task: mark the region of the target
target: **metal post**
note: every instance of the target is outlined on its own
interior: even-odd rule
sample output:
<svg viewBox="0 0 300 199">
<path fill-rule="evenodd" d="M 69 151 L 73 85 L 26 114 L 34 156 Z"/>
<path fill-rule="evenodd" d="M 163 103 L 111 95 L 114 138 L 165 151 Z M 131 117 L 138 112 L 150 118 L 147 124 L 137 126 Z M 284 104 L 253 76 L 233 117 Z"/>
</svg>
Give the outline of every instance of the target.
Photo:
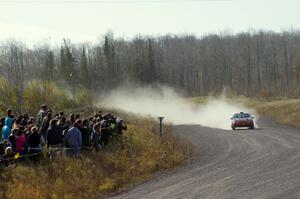
<svg viewBox="0 0 300 199">
<path fill-rule="evenodd" d="M 159 130 L 160 136 L 162 136 L 163 126 L 162 120 L 163 122 L 164 117 L 160 117 L 162 116 L 158 117 L 159 121 Z"/>
</svg>

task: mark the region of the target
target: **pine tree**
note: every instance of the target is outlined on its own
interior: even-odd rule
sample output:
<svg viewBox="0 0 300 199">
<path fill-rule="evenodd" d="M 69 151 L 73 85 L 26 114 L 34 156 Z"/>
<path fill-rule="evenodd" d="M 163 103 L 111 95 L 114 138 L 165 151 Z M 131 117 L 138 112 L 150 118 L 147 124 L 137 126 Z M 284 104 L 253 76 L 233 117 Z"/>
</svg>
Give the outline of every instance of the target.
<svg viewBox="0 0 300 199">
<path fill-rule="evenodd" d="M 75 93 L 75 89 L 78 83 L 78 79 L 79 79 L 76 66 L 77 66 L 77 63 L 71 51 L 71 48 L 69 43 L 65 40 L 64 41 L 64 46 L 61 47 L 61 59 L 60 70 L 62 78 L 65 80 L 72 89 L 72 93 L 74 94 Z"/>
<path fill-rule="evenodd" d="M 110 45 L 108 39 L 109 41 L 108 36 L 105 36 L 104 51 L 104 53 L 107 59 L 111 58 L 110 57 Z"/>
<path fill-rule="evenodd" d="M 155 60 L 155 55 L 153 46 L 152 42 L 153 43 L 151 39 L 149 39 L 148 42 L 148 52 L 149 50 L 148 57 L 148 62 L 149 68 L 148 66 L 149 70 L 148 72 L 149 76 L 148 76 L 149 78 L 149 82 L 152 83 L 157 80 L 157 70 Z"/>
<path fill-rule="evenodd" d="M 87 66 L 88 64 L 86 52 L 85 47 L 83 47 L 81 55 L 80 64 L 80 78 L 82 85 L 86 86 L 84 87 L 89 87 L 89 75 Z"/>
<path fill-rule="evenodd" d="M 148 39 L 148 47 L 146 57 L 145 55 L 146 59 L 144 62 L 145 64 L 143 65 L 141 79 L 143 83 L 149 84 L 154 83 L 157 79 L 157 73 L 155 63 L 155 58 L 153 46 L 152 41 L 151 39 Z"/>
<path fill-rule="evenodd" d="M 45 80 L 52 81 L 54 80 L 54 72 L 55 66 L 54 59 L 54 55 L 52 51 L 47 51 L 45 57 L 46 55 L 45 60 L 44 77 Z"/>
<path fill-rule="evenodd" d="M 115 48 L 113 42 L 113 35 L 109 33 L 105 36 L 104 50 L 104 54 L 106 58 L 107 64 L 107 69 L 105 72 L 108 84 L 108 87 L 114 87 L 117 83 L 117 70 L 116 57 Z"/>
<path fill-rule="evenodd" d="M 66 69 L 66 62 L 65 51 L 63 46 L 61 46 L 60 55 L 60 61 L 59 70 L 61 78 L 65 79 L 66 77 L 67 72 Z"/>
</svg>

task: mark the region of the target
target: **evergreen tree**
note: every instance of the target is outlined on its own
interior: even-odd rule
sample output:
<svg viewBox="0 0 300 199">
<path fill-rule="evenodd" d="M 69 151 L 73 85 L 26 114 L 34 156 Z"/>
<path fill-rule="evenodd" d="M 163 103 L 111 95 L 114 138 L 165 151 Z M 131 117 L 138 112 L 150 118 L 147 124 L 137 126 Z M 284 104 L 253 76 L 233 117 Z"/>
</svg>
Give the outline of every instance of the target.
<svg viewBox="0 0 300 199">
<path fill-rule="evenodd" d="M 77 65 L 77 63 L 71 51 L 71 48 L 69 43 L 65 40 L 64 41 L 64 46 L 61 47 L 61 60 L 60 69 L 61 75 L 63 78 L 69 85 L 72 89 L 73 94 L 75 93 L 75 89 L 78 83 L 78 79 L 79 79 L 76 67 Z"/>
<path fill-rule="evenodd" d="M 60 53 L 60 61 L 59 70 L 61 78 L 65 79 L 66 77 L 67 72 L 66 69 L 66 62 L 65 51 L 63 46 L 61 46 Z"/>
<path fill-rule="evenodd" d="M 105 37 L 104 50 L 104 54 L 106 58 L 107 64 L 107 70 L 103 73 L 107 74 L 104 76 L 107 78 L 108 82 L 108 87 L 112 87 L 116 86 L 117 82 L 117 70 L 116 57 L 115 48 L 113 42 L 113 35 L 110 33 L 108 33 Z"/>
<path fill-rule="evenodd" d="M 82 85 L 86 86 L 84 87 L 89 87 L 89 81 L 88 64 L 87 57 L 85 47 L 83 47 L 81 55 L 80 64 L 80 78 Z"/>
<path fill-rule="evenodd" d="M 111 57 L 110 54 L 110 48 L 109 39 L 107 35 L 105 37 L 104 49 L 104 53 L 107 59 L 109 59 Z"/>
<path fill-rule="evenodd" d="M 155 63 L 154 51 L 152 41 L 151 39 L 148 39 L 148 45 L 147 54 L 145 57 L 146 59 L 142 62 L 144 62 L 142 70 L 141 79 L 143 83 L 148 84 L 155 82 L 157 79 L 157 75 Z"/>
<path fill-rule="evenodd" d="M 45 60 L 44 77 L 45 80 L 52 81 L 54 80 L 54 74 L 55 66 L 54 59 L 54 55 L 52 51 L 47 51 L 45 57 L 46 55 Z"/>
</svg>

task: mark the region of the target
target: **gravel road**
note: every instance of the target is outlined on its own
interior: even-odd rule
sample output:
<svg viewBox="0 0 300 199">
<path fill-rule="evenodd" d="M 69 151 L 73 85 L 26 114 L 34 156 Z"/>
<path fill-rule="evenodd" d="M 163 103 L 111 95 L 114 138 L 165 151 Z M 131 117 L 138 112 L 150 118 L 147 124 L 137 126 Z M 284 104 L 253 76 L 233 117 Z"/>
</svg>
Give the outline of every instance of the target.
<svg viewBox="0 0 300 199">
<path fill-rule="evenodd" d="M 183 168 L 161 175 L 154 179 L 135 187 L 127 192 L 112 198 L 116 199 L 157 199 L 161 198 L 165 199 L 172 198 L 184 199 L 197 198 L 213 199 L 230 198 L 239 198 L 244 199 L 251 198 L 276 198 L 280 199 L 295 198 L 300 198 L 300 130 L 285 126 L 277 125 L 267 119 L 261 119 L 258 123 L 261 128 L 253 130 L 236 130 L 236 131 L 207 128 L 195 125 L 184 125 L 174 127 L 174 132 L 180 136 L 188 138 L 194 144 L 195 148 L 194 160 L 190 164 Z"/>
</svg>

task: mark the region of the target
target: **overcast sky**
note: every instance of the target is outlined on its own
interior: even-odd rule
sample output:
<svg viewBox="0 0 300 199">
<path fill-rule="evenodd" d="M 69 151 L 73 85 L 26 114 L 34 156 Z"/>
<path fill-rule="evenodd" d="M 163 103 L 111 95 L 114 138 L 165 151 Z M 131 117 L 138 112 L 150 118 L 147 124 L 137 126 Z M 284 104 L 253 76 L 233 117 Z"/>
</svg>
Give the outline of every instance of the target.
<svg viewBox="0 0 300 199">
<path fill-rule="evenodd" d="M 42 41 L 47 41 L 51 43 L 60 43 L 63 38 L 69 38 L 75 42 L 90 41 L 94 42 L 102 35 L 109 30 L 112 30 L 117 37 L 123 37 L 130 38 L 136 34 L 159 35 L 167 33 L 179 34 L 182 33 L 192 33 L 199 36 L 212 32 L 229 31 L 233 33 L 249 30 L 251 28 L 279 31 L 293 28 L 296 29 L 300 28 L 300 0 L 225 0 L 221 1 L 211 0 L 108 0 L 78 1 L 80 0 L 67 1 L 47 1 L 43 0 L 31 1 L 21 0 L 17 1 L 9 0 L 8 1 L 0 0 L 0 40 L 2 41 L 8 38 L 14 38 L 30 44 Z"/>
</svg>

